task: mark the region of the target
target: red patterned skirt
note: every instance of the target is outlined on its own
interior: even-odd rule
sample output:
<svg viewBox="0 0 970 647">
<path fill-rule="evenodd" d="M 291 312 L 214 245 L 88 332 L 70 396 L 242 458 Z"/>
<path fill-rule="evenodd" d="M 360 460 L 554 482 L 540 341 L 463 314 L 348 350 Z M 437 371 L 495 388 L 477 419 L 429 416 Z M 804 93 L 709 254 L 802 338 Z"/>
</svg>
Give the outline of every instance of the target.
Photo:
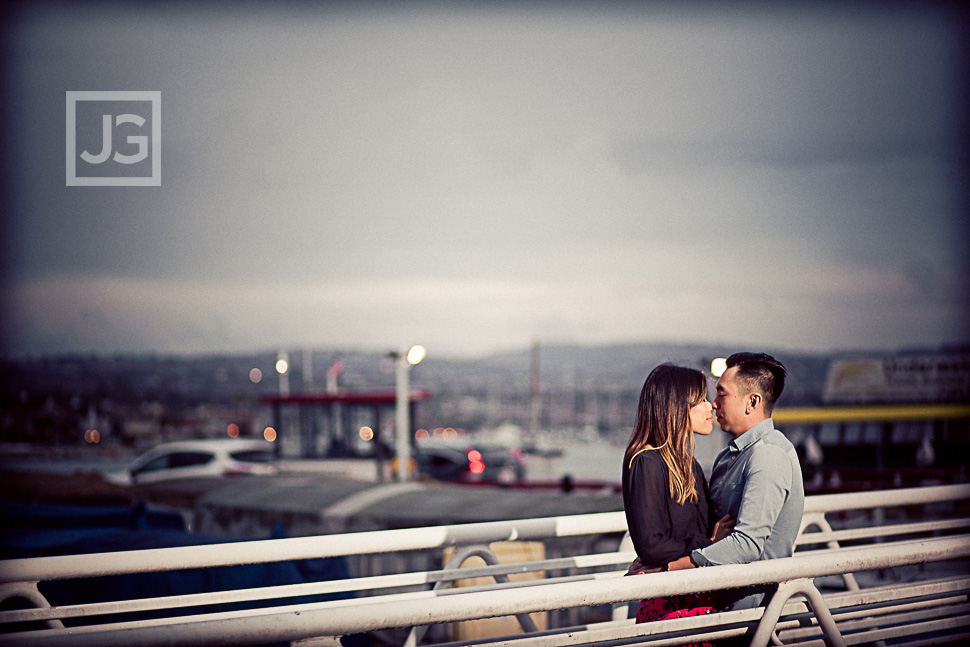
<svg viewBox="0 0 970 647">
<path fill-rule="evenodd" d="M 703 615 L 714 613 L 715 609 L 712 605 L 714 596 L 708 592 L 695 594 L 686 594 L 677 596 L 649 598 L 641 600 L 637 610 L 636 623 L 643 623 L 670 619 Z M 686 647 L 713 647 L 713 643 L 693 643 Z"/>
</svg>

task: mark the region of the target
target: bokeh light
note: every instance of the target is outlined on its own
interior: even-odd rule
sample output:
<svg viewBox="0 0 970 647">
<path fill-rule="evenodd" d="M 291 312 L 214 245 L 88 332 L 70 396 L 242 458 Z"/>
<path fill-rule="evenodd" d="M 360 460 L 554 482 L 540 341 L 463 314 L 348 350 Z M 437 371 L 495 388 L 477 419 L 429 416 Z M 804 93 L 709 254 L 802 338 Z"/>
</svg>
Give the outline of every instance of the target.
<svg viewBox="0 0 970 647">
<path fill-rule="evenodd" d="M 367 441 L 371 441 L 374 437 L 374 433 L 372 428 L 368 426 L 362 426 L 359 431 L 359 435 L 362 440 Z"/>
<path fill-rule="evenodd" d="M 415 365 L 421 362 L 425 357 L 427 353 L 426 348 L 420 345 L 415 345 L 410 348 L 407 355 L 407 360 L 411 365 Z"/>
<path fill-rule="evenodd" d="M 715 358 L 711 363 L 711 374 L 715 377 L 720 377 L 725 371 L 727 367 L 726 364 L 726 358 Z"/>
<path fill-rule="evenodd" d="M 254 383 L 259 383 L 262 378 L 262 371 L 258 368 L 253 368 L 249 374 L 249 379 Z"/>
<path fill-rule="evenodd" d="M 274 442 L 277 438 L 277 434 L 276 430 L 272 427 L 266 427 L 263 433 L 264 439 L 270 442 Z"/>
<path fill-rule="evenodd" d="M 230 438 L 238 438 L 240 433 L 239 427 L 234 423 L 230 423 L 227 428 L 227 433 Z"/>
</svg>

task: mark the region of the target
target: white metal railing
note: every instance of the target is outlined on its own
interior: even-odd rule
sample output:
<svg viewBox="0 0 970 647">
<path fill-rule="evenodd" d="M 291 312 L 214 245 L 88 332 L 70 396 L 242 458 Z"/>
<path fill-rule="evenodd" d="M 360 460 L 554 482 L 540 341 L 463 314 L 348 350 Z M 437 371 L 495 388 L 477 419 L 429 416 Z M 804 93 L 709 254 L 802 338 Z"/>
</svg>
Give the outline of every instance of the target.
<svg viewBox="0 0 970 647">
<path fill-rule="evenodd" d="M 51 629 L 0 635 L 1 644 L 131 644 L 248 644 L 359 632 L 368 630 L 622 602 L 645 597 L 740 586 L 750 583 L 775 582 L 826 575 L 838 575 L 908 563 L 967 557 L 970 541 L 967 536 L 891 542 L 861 548 L 839 549 L 839 541 L 897 538 L 903 534 L 950 532 L 970 526 L 967 518 L 833 530 L 824 514 L 970 499 L 970 484 L 808 497 L 802 531 L 815 524 L 821 531 L 800 535 L 799 545 L 826 543 L 828 549 L 791 558 L 735 567 L 720 567 L 640 578 L 620 578 L 634 553 L 626 551 L 469 569 L 390 574 L 344 580 L 159 598 L 0 612 L 0 623 L 42 621 Z M 587 515 L 309 537 L 87 555 L 0 561 L 0 583 L 9 595 L 18 595 L 44 607 L 35 584 L 47 580 L 327 557 L 479 545 L 506 540 L 539 540 L 560 537 L 622 533 L 627 528 L 621 512 Z M 217 603 L 262 600 L 279 601 L 294 597 L 336 592 L 368 593 L 371 597 L 220 613 L 64 628 L 59 621 L 132 612 L 186 609 Z M 566 570 L 568 575 L 515 584 L 507 583 L 459 590 L 427 590 L 430 585 L 468 577 L 536 571 Z M 575 569 L 611 569 L 605 572 L 573 574 Z M 848 588 L 858 588 L 853 579 Z"/>
<path fill-rule="evenodd" d="M 420 528 L 327 535 L 107 553 L 6 560 L 0 561 L 0 583 L 18 581 L 35 581 L 259 563 L 326 557 L 420 550 L 465 544 L 518 540 L 539 540 L 557 537 L 622 533 L 627 530 L 624 512 L 604 513 Z M 970 484 L 810 496 L 806 497 L 802 531 L 823 520 L 829 513 L 893 506 L 921 505 L 970 498 Z M 828 540 L 826 535 L 810 533 L 798 539 L 799 544 Z M 824 532 L 833 532 L 827 520 Z"/>
<path fill-rule="evenodd" d="M 650 577 L 615 578 L 605 581 L 555 583 L 541 586 L 541 592 L 525 586 L 500 591 L 478 591 L 432 598 L 391 600 L 379 598 L 221 613 L 132 623 L 73 628 L 69 630 L 42 630 L 4 636 L 2 643 L 12 645 L 103 647 L 113 645 L 194 645 L 245 644 L 302 639 L 318 636 L 336 636 L 421 623 L 437 623 L 535 612 L 564 607 L 623 602 L 647 597 L 676 595 L 695 591 L 737 587 L 772 582 L 791 582 L 858 569 L 887 568 L 906 564 L 970 557 L 970 535 L 840 550 L 753 563 L 657 574 Z"/>
<path fill-rule="evenodd" d="M 0 562 L 0 582 L 60 579 L 259 563 L 353 555 L 358 555 L 431 549 L 464 544 L 520 540 L 539 540 L 558 537 L 620 533 L 627 529 L 623 512 L 593 514 L 394 530 L 371 531 L 338 535 L 326 535 L 94 554 L 6 560 Z"/>
<path fill-rule="evenodd" d="M 928 504 L 970 498 L 970 484 L 948 485 L 911 488 L 905 488 L 807 496 L 805 500 L 804 512 L 808 514 L 842 512 L 842 511 Z"/>
</svg>

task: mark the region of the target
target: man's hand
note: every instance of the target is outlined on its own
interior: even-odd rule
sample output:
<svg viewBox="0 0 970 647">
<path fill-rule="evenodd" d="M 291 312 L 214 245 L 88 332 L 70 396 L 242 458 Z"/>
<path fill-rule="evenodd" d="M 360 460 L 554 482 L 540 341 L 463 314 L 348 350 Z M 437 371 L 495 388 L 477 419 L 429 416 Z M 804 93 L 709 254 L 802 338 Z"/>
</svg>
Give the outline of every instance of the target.
<svg viewBox="0 0 970 647">
<path fill-rule="evenodd" d="M 667 566 L 667 570 L 670 571 L 683 570 L 685 569 L 698 568 L 691 560 L 689 555 L 688 555 L 671 562 Z"/>
<path fill-rule="evenodd" d="M 732 533 L 736 522 L 734 518 L 729 515 L 724 515 L 715 525 L 711 538 L 712 542 L 716 542 L 726 537 Z"/>
</svg>

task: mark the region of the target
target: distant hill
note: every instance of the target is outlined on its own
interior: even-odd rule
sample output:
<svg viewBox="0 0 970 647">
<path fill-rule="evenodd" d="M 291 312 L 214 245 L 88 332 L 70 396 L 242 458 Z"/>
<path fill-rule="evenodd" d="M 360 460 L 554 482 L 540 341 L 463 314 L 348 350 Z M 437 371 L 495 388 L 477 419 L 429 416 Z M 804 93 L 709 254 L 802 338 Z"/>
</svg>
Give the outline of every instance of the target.
<svg viewBox="0 0 970 647">
<path fill-rule="evenodd" d="M 623 388 L 639 391 L 647 375 L 658 364 L 666 362 L 692 367 L 710 373 L 710 361 L 727 353 L 723 347 L 695 345 L 643 344 L 619 344 L 598 346 L 560 345 L 541 346 L 539 351 L 541 383 L 545 386 L 561 387 L 566 385 Z M 790 374 L 789 389 L 800 404 L 817 402 L 824 384 L 825 377 L 830 355 L 794 352 L 766 350 L 785 364 Z M 524 349 L 520 351 L 491 355 L 475 362 L 481 370 L 503 372 L 518 386 L 528 387 L 531 371 L 532 349 Z"/>
<path fill-rule="evenodd" d="M 118 438 L 135 432 L 210 435 L 224 433 L 230 422 L 256 434 L 271 422 L 268 407 L 260 402 L 260 396 L 278 392 L 280 379 L 275 369 L 277 352 L 187 356 L 125 355 L 104 356 L 82 355 L 0 359 L 0 440 L 75 444 L 94 421 Z M 568 344 L 542 345 L 539 350 L 541 406 L 540 428 L 623 435 L 635 416 L 638 394 L 646 377 L 655 366 L 665 361 L 709 371 L 711 359 L 737 350 L 713 346 L 642 343 L 587 346 Z M 430 388 L 433 397 L 418 408 L 415 425 L 479 429 L 510 424 L 525 428 L 530 424 L 532 349 L 528 348 L 476 358 L 440 358 L 433 353 L 411 371 L 412 386 Z M 288 378 L 291 393 L 320 390 L 326 387 L 328 370 L 340 360 L 339 387 L 345 389 L 392 389 L 395 377 L 392 361 L 383 353 L 350 350 L 290 349 Z M 941 351 L 846 353 L 807 353 L 766 349 L 785 364 L 790 374 L 780 406 L 821 405 L 830 361 L 849 358 L 871 366 L 893 366 L 902 372 Z M 965 382 L 970 366 L 970 356 L 949 353 L 943 363 Z M 375 420 L 354 419 L 346 424 L 375 424 Z"/>
</svg>

